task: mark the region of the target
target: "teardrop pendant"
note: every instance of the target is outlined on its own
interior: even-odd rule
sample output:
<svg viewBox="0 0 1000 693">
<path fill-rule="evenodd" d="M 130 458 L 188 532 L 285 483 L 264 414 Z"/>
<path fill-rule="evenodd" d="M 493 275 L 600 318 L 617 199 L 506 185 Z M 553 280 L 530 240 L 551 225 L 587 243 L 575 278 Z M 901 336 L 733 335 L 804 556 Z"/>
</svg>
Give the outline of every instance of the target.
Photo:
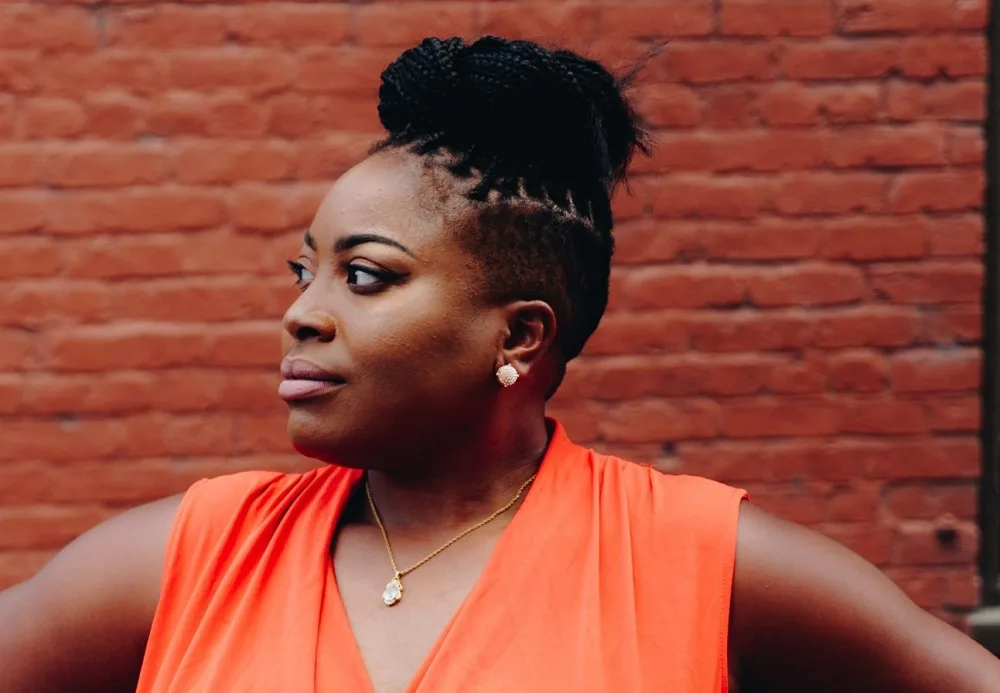
<svg viewBox="0 0 1000 693">
<path fill-rule="evenodd" d="M 403 587 L 398 575 L 391 580 L 387 584 L 382 596 L 385 605 L 390 607 L 401 601 L 403 593 Z"/>
</svg>

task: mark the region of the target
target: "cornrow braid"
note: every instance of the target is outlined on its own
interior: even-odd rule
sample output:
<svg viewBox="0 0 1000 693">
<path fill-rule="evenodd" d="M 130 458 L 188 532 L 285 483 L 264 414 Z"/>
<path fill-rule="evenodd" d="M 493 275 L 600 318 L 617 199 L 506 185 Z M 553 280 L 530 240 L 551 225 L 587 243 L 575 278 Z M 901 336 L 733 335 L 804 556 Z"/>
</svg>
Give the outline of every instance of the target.
<svg viewBox="0 0 1000 693">
<path fill-rule="evenodd" d="M 402 53 L 382 74 L 377 112 L 388 134 L 374 149 L 405 147 L 421 155 L 448 154 L 440 159 L 453 176 L 474 182 L 464 195 L 479 204 L 479 215 L 464 226 L 463 240 L 482 261 L 491 292 L 496 299 L 537 298 L 550 302 L 557 317 L 557 342 L 566 360 L 576 357 L 596 327 L 607 305 L 610 263 L 613 250 L 611 198 L 617 186 L 626 180 L 627 168 L 636 151 L 648 154 L 647 137 L 633 108 L 622 94 L 627 81 L 613 77 L 601 64 L 566 50 L 550 50 L 534 43 L 487 36 L 467 45 L 461 38 L 429 38 Z"/>
</svg>

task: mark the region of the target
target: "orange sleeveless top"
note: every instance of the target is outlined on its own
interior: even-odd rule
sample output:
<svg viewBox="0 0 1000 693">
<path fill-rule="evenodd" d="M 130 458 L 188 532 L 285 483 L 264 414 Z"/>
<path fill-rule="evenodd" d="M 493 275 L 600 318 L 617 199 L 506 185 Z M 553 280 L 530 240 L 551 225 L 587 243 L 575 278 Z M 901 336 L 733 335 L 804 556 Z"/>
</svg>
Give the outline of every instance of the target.
<svg viewBox="0 0 1000 693">
<path fill-rule="evenodd" d="M 649 691 L 679 693 L 714 693 L 727 691 L 727 637 L 739 507 L 745 492 L 697 477 L 665 475 L 651 468 L 602 455 L 571 443 L 558 423 L 536 480 L 498 542 L 479 580 L 439 637 L 407 689 L 408 693 L 517 693 Z M 337 589 L 329 546 L 342 509 L 363 473 L 330 465 L 298 475 L 250 472 L 196 482 L 184 497 L 169 539 L 161 596 L 149 638 L 137 693 L 271 693 L 370 692 L 372 688 Z"/>
</svg>

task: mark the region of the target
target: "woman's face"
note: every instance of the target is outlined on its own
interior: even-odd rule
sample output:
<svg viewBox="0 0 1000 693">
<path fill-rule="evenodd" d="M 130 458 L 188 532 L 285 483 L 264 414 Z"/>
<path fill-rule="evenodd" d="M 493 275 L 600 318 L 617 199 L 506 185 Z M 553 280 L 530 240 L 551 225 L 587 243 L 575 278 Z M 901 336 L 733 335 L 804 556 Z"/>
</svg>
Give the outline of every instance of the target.
<svg viewBox="0 0 1000 693">
<path fill-rule="evenodd" d="M 406 466 L 405 452 L 427 447 L 430 441 L 476 427 L 498 386 L 493 379 L 507 323 L 501 310 L 485 301 L 478 262 L 462 249 L 442 198 L 430 185 L 423 160 L 412 154 L 391 150 L 369 157 L 339 179 L 323 201 L 293 265 L 302 294 L 287 311 L 283 323 L 284 380 L 280 390 L 290 409 L 288 433 L 296 449 L 310 457 L 353 465 L 370 464 Z"/>
</svg>

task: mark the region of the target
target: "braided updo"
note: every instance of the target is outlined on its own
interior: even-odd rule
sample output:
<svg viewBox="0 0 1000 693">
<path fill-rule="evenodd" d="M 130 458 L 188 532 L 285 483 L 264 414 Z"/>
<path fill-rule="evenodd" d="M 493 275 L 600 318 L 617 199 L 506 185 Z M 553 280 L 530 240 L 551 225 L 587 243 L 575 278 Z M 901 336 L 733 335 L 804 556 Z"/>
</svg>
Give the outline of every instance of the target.
<svg viewBox="0 0 1000 693">
<path fill-rule="evenodd" d="M 481 260 L 491 296 L 497 300 L 540 299 L 551 304 L 557 319 L 556 343 L 566 361 L 577 356 L 599 323 L 607 304 L 611 257 L 613 252 L 611 198 L 617 185 L 625 181 L 628 164 L 637 150 L 648 153 L 646 135 L 623 93 L 628 78 L 617 79 L 600 64 L 566 50 L 551 51 L 532 42 L 486 37 L 467 45 L 460 37 L 443 40 L 429 38 L 405 52 L 382 72 L 378 111 L 388 136 L 374 148 L 406 147 L 421 155 L 446 154 L 443 163 L 454 176 L 474 182 L 465 194 L 479 212 L 462 226 L 461 241 Z"/>
</svg>

